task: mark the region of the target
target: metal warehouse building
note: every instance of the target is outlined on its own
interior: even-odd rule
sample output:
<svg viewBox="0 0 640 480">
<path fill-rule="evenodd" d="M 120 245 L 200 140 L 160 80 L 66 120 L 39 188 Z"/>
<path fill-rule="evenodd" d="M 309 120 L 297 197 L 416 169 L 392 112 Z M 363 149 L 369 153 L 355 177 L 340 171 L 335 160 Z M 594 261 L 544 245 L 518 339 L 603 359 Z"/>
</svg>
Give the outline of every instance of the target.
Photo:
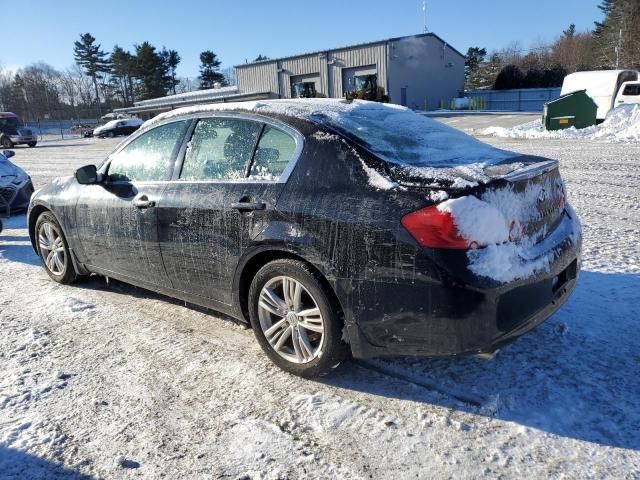
<svg viewBox="0 0 640 480">
<path fill-rule="evenodd" d="M 304 96 L 321 96 L 341 98 L 348 93 L 381 87 L 391 102 L 417 109 L 436 108 L 441 100 L 448 101 L 458 96 L 464 86 L 464 56 L 434 33 L 395 38 L 374 42 L 235 66 L 238 89 L 243 92 L 271 92 L 275 98 L 292 98 Z"/>
<path fill-rule="evenodd" d="M 366 93 L 368 99 L 377 94 L 392 103 L 425 110 L 437 108 L 441 101 L 449 101 L 463 91 L 465 57 L 434 33 L 425 33 L 368 43 L 239 65 L 235 67 L 237 86 L 192 92 L 136 102 L 134 106 L 114 110 L 119 114 L 134 114 L 144 118 L 149 118 L 159 113 L 179 107 L 200 104 L 273 98 L 319 97 L 343 98 L 350 95 L 354 97 Z"/>
</svg>

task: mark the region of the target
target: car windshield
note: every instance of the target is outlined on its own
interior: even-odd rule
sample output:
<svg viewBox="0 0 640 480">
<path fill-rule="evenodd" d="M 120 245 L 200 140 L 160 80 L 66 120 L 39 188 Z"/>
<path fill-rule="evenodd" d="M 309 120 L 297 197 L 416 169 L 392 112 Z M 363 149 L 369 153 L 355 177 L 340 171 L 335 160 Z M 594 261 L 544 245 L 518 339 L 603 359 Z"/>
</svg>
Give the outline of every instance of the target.
<svg viewBox="0 0 640 480">
<path fill-rule="evenodd" d="M 474 164 L 493 164 L 514 156 L 513 153 L 497 149 L 442 123 L 402 107 L 368 102 L 358 102 L 354 101 L 351 108 L 340 111 L 318 111 L 311 117 L 339 131 L 359 143 L 386 162 L 412 167 L 453 167 Z"/>
<path fill-rule="evenodd" d="M 18 118 L 14 117 L 9 117 L 11 118 L 0 118 L 0 127 L 5 128 L 17 128 L 22 126 L 22 124 Z"/>
</svg>

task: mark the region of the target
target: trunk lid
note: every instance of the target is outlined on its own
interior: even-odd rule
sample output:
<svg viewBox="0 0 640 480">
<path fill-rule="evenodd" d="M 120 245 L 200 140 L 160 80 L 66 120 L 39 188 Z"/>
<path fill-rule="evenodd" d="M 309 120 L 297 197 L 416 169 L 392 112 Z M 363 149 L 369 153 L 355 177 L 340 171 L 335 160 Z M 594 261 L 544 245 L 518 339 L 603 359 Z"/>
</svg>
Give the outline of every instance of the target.
<svg viewBox="0 0 640 480">
<path fill-rule="evenodd" d="M 492 205 L 502 212 L 508 223 L 513 240 L 537 243 L 543 239 L 556 228 L 561 220 L 566 201 L 566 193 L 564 183 L 560 175 L 558 162 L 553 160 L 547 160 L 527 164 L 523 167 L 493 180 L 489 183 L 478 193 L 482 200 Z"/>
<path fill-rule="evenodd" d="M 445 192 L 448 198 L 454 198 L 466 195 L 473 195 L 497 208 L 505 216 L 513 241 L 528 241 L 536 243 L 546 237 L 560 222 L 566 199 L 565 187 L 559 172 L 558 161 L 528 156 L 516 156 L 499 163 L 489 165 L 477 164 L 448 168 L 418 168 L 388 164 L 389 175 L 398 183 L 406 188 Z"/>
</svg>

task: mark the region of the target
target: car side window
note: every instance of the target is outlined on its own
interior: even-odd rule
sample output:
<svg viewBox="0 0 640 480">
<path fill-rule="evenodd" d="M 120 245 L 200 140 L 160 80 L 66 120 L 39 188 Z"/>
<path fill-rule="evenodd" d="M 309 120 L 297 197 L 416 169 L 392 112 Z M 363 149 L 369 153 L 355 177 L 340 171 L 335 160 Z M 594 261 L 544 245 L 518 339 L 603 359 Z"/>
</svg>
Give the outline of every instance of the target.
<svg viewBox="0 0 640 480">
<path fill-rule="evenodd" d="M 170 166 L 174 151 L 182 138 L 186 124 L 185 120 L 158 126 L 138 137 L 113 156 L 112 155 L 108 171 L 108 181 L 157 181 L 168 180 Z"/>
<path fill-rule="evenodd" d="M 256 150 L 252 167 L 250 173 L 251 178 L 269 180 L 277 180 L 283 172 L 296 151 L 296 141 L 291 135 L 271 125 L 267 125 L 261 137 Z"/>
<path fill-rule="evenodd" d="M 624 96 L 636 96 L 640 95 L 640 85 L 627 85 L 624 90 L 623 93 Z"/>
<path fill-rule="evenodd" d="M 199 121 L 195 129 L 186 153 L 180 179 L 189 181 L 234 179 L 245 178 L 247 166 L 253 154 L 258 137 L 262 129 L 262 123 L 248 120 L 231 118 L 206 118 Z"/>
</svg>

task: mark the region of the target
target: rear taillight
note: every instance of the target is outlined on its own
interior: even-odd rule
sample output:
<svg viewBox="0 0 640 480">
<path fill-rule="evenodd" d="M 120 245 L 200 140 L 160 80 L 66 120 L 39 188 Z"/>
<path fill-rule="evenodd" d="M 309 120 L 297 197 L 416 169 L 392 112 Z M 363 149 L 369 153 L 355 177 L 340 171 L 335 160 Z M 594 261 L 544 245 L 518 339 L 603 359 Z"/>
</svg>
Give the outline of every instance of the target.
<svg viewBox="0 0 640 480">
<path fill-rule="evenodd" d="M 466 240 L 462 237 L 456 226 L 450 213 L 446 211 L 441 211 L 434 205 L 411 213 L 404 216 L 401 221 L 402 225 L 421 246 L 428 248 L 453 249 L 467 249 L 472 247 L 472 243 L 478 243 Z"/>
</svg>

